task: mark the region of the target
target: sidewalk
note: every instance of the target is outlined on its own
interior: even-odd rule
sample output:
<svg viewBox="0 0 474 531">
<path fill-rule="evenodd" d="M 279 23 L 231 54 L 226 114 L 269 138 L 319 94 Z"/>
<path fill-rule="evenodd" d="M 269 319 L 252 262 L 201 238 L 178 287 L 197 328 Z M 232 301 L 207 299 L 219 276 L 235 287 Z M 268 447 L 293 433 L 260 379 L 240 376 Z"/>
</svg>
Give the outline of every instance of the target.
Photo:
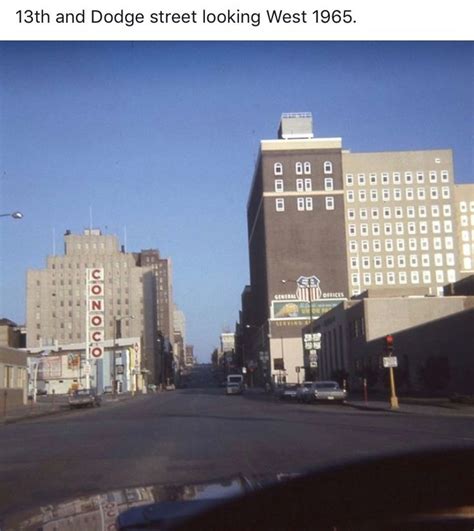
<svg viewBox="0 0 474 531">
<path fill-rule="evenodd" d="M 31 403 L 25 406 L 8 411 L 6 416 L 0 416 L 0 425 L 5 424 L 9 424 L 47 416 L 56 415 L 72 411 L 69 406 L 67 400 L 67 396 L 63 395 L 57 395 L 53 403 L 51 396 L 45 397 L 41 397 L 35 404 Z M 121 393 L 115 397 L 108 395 L 102 396 L 102 406 L 107 407 L 107 404 L 119 402 L 134 398 L 131 393 Z M 134 396 L 141 396 L 144 394 L 140 393 Z"/>
<path fill-rule="evenodd" d="M 447 416 L 465 416 L 474 417 L 474 406 L 455 403 L 451 402 L 447 399 L 431 399 L 403 398 L 399 398 L 399 408 L 392 410 L 390 406 L 389 399 L 383 400 L 382 399 L 363 401 L 365 400 L 348 400 L 346 404 L 350 407 L 361 410 L 390 412 L 396 414 L 409 414 Z"/>
</svg>

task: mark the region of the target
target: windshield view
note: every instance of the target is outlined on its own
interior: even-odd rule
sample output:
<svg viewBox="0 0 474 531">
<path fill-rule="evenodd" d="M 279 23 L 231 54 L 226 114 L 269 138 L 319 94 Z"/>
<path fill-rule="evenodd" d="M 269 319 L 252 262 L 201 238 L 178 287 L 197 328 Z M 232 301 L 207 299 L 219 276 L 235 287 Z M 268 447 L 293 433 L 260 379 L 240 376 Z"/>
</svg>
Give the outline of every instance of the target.
<svg viewBox="0 0 474 531">
<path fill-rule="evenodd" d="M 457 42 L 33 42 L 0 42 L 1 237 L 0 318 L 0 530 L 58 529 L 473 529 L 474 516 L 474 321 L 473 43 Z"/>
</svg>

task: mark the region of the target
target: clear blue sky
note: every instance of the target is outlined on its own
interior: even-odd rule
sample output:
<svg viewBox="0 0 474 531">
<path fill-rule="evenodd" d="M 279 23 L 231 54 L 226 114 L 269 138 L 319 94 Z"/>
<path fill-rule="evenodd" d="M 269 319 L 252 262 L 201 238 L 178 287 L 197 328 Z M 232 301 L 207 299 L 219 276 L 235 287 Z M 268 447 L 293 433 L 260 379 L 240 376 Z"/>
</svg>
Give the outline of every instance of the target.
<svg viewBox="0 0 474 531">
<path fill-rule="evenodd" d="M 26 269 L 44 267 L 46 255 L 52 254 L 54 229 L 57 253 L 62 252 L 62 236 L 66 228 L 79 233 L 89 225 L 89 204 L 93 210 L 93 224 L 108 233 L 116 233 L 122 241 L 126 226 L 128 251 L 155 248 L 173 259 L 175 300 L 187 317 L 188 338 L 201 361 L 207 360 L 224 326 L 233 328 L 240 306 L 240 294 L 249 277 L 246 232 L 246 204 L 260 138 L 275 138 L 281 112 L 312 111 L 317 136 L 341 136 L 345 147 L 354 151 L 453 148 L 457 182 L 473 182 L 473 43 L 324 43 L 314 42 L 158 43 L 31 43 L 0 43 L 0 99 L 1 213 L 18 209 L 25 213 L 23 221 L 1 218 L 0 316 L 24 323 Z"/>
</svg>

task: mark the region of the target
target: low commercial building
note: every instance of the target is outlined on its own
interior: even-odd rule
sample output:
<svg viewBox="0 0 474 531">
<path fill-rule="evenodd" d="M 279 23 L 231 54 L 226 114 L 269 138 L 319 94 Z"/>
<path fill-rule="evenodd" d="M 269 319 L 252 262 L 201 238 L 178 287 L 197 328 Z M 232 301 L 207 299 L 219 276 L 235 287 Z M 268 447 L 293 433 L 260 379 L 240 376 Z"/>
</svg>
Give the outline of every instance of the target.
<svg viewBox="0 0 474 531">
<path fill-rule="evenodd" d="M 388 386 L 388 375 L 383 366 L 383 358 L 388 355 L 385 351 L 385 336 L 392 335 L 394 343 L 394 354 L 397 358 L 396 381 L 400 393 L 422 392 L 427 393 L 455 393 L 472 394 L 474 390 L 474 356 L 472 348 L 474 341 L 474 297 L 463 295 L 436 297 L 416 292 L 411 287 L 409 290 L 393 289 L 368 290 L 359 296 L 341 304 L 304 329 L 305 334 L 317 334 L 320 339 L 318 354 L 318 378 L 323 379 L 346 379 L 351 389 L 362 389 L 364 379 L 370 388 L 383 390 Z"/>
<path fill-rule="evenodd" d="M 30 394 L 35 388 L 48 394 L 66 394 L 76 389 L 86 387 L 86 377 L 89 376 L 91 388 L 95 389 L 98 393 L 103 393 L 106 388 L 115 389 L 119 392 L 141 392 L 145 390 L 146 384 L 147 371 L 142 362 L 140 338 L 120 338 L 115 340 L 115 348 L 113 341 L 109 340 L 104 341 L 104 354 L 102 359 L 86 361 L 84 343 L 70 344 L 28 349 L 27 353 L 30 378 L 29 382 Z"/>
<path fill-rule="evenodd" d="M 8 347 L 0 346 L 0 416 L 13 409 L 26 405 L 28 396 L 27 391 L 27 355 L 22 351 Z"/>
</svg>

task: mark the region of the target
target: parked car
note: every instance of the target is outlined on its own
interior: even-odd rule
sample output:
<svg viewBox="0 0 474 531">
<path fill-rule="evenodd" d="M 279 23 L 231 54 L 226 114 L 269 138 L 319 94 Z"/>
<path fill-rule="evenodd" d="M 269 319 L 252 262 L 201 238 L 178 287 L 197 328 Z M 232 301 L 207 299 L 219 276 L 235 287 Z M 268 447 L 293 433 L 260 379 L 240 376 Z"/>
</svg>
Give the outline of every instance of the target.
<svg viewBox="0 0 474 531">
<path fill-rule="evenodd" d="M 69 396 L 68 401 L 70 408 L 83 407 L 95 407 L 101 405 L 101 398 L 92 391 L 88 389 L 80 389 L 75 391 Z"/>
<path fill-rule="evenodd" d="M 103 390 L 103 394 L 112 394 L 113 392 L 113 387 L 111 386 L 105 386 Z"/>
<path fill-rule="evenodd" d="M 303 402 L 306 400 L 306 396 L 309 392 L 314 382 L 310 381 L 305 381 L 297 388 L 296 395 L 296 400 L 299 402 Z"/>
<path fill-rule="evenodd" d="M 347 394 L 346 390 L 340 388 L 339 384 L 334 381 L 320 381 L 318 382 L 313 382 L 305 397 L 305 402 L 315 402 L 324 401 L 343 402 L 347 399 Z"/>
<path fill-rule="evenodd" d="M 280 399 L 285 400 L 292 400 L 296 399 L 297 392 L 297 388 L 298 388 L 297 384 L 285 384 L 285 385 L 281 390 L 279 396 Z"/>
</svg>

